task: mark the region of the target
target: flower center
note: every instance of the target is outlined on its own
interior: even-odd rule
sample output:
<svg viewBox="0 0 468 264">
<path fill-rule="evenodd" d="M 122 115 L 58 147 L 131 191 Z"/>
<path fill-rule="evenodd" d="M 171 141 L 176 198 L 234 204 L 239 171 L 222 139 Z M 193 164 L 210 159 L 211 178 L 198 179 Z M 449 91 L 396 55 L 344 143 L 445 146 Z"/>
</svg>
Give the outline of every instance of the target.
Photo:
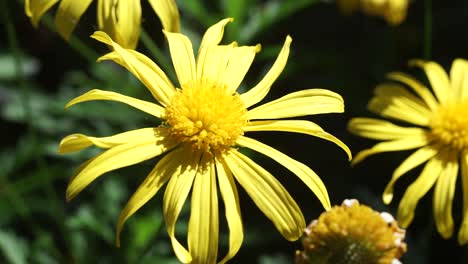
<svg viewBox="0 0 468 264">
<path fill-rule="evenodd" d="M 452 147 L 458 150 L 462 150 L 468 147 L 468 101 L 463 102 L 447 106 L 441 106 L 432 118 L 430 126 L 431 130 L 430 136 L 443 145 Z"/>
<path fill-rule="evenodd" d="M 204 151 L 224 151 L 235 145 L 236 140 L 243 134 L 243 128 L 247 123 L 247 110 L 238 93 L 228 94 L 224 85 L 206 80 L 201 80 L 187 83 L 181 87 L 171 99 L 170 104 L 166 107 L 165 114 L 166 123 L 169 127 L 169 133 L 179 141 L 191 144 L 192 148 Z"/>
</svg>

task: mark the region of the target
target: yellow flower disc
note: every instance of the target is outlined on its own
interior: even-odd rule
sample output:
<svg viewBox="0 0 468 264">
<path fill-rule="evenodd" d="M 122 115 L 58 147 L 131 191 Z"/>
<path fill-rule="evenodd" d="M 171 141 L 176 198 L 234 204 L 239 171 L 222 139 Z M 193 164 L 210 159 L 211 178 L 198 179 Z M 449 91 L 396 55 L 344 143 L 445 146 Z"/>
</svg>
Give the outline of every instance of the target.
<svg viewBox="0 0 468 264">
<path fill-rule="evenodd" d="M 431 121 L 431 131 L 430 136 L 441 144 L 458 150 L 462 150 L 468 147 L 468 117 L 466 113 L 468 113 L 468 102 L 461 102 L 463 103 L 452 104 L 445 106 L 441 106 L 434 115 Z"/>
</svg>

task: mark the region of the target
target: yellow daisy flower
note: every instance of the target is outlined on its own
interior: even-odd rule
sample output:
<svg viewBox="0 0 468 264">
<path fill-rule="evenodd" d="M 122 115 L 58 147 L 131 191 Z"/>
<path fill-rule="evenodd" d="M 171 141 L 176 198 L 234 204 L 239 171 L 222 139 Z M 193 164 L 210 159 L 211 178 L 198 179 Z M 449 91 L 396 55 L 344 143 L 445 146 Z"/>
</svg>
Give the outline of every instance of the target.
<svg viewBox="0 0 468 264">
<path fill-rule="evenodd" d="M 117 43 L 126 48 L 134 49 L 137 45 L 140 32 L 141 18 L 141 7 L 140 0 L 97 0 L 97 21 L 99 29 L 104 31 L 110 35 Z M 25 0 L 25 12 L 30 19 L 33 25 L 37 27 L 39 21 L 43 14 L 49 10 L 55 4 L 60 1 L 55 21 L 58 31 L 62 37 L 68 40 L 72 31 L 74 30 L 81 17 L 93 0 Z M 173 32 L 179 32 L 179 15 L 175 0 L 148 0 L 154 10 L 160 19 L 164 29 Z"/>
<path fill-rule="evenodd" d="M 343 13 L 348 15 L 353 13 L 357 10 L 361 10 L 364 14 L 372 16 L 378 16 L 384 18 L 388 24 L 393 25 L 399 25 L 405 20 L 409 3 L 409 0 L 337 0 L 338 6 Z"/>
<path fill-rule="evenodd" d="M 96 100 L 109 100 L 122 102 L 163 120 L 162 126 L 138 129 L 107 137 L 99 138 L 76 134 L 65 137 L 60 144 L 59 153 L 67 153 L 77 151 L 93 145 L 108 150 L 84 163 L 69 184 L 66 193 L 67 200 L 71 200 L 96 178 L 107 172 L 147 160 L 160 155 L 164 155 L 130 199 L 120 215 L 117 228 L 117 245 L 124 222 L 151 198 L 155 195 L 161 186 L 167 183 L 163 205 L 165 223 L 176 255 L 182 262 L 203 263 L 214 263 L 217 259 L 218 229 L 218 186 L 225 206 L 227 223 L 230 230 L 230 250 L 221 262 L 225 262 L 234 256 L 239 249 L 243 239 L 242 224 L 236 185 L 234 179 L 243 187 L 262 212 L 271 220 L 282 235 L 289 240 L 297 240 L 305 227 L 305 221 L 299 207 L 281 184 L 267 171 L 238 150 L 239 147 L 246 147 L 270 157 L 297 175 L 316 195 L 325 208 L 331 208 L 326 188 L 318 176 L 308 167 L 273 148 L 242 134 L 255 131 L 278 131 L 302 133 L 326 139 L 338 145 L 351 155 L 346 145 L 313 122 L 302 120 L 276 120 L 292 117 L 316 114 L 344 112 L 343 99 L 336 93 L 321 89 L 312 89 L 295 92 L 249 110 L 246 109 L 261 101 L 266 95 L 286 64 L 292 39 L 288 36 L 275 62 L 267 74 L 255 87 L 242 94 L 235 92 L 261 46 L 238 46 L 236 42 L 226 45 L 218 45 L 222 38 L 225 25 L 232 19 L 224 19 L 208 29 L 204 35 L 196 59 L 189 39 L 183 34 L 163 31 L 167 38 L 173 63 L 180 86 L 176 88 L 160 68 L 146 56 L 133 50 L 124 49 L 103 32 L 97 32 L 91 37 L 112 47 L 113 51 L 103 56 L 99 60 L 112 60 L 130 70 L 150 91 L 158 103 L 147 102 L 109 91 L 93 90 L 73 99 L 66 107 L 82 102 Z M 188 226 L 188 251 L 175 237 L 175 223 L 191 189 L 191 213 Z"/>
<path fill-rule="evenodd" d="M 398 83 L 391 83 L 380 85 L 376 88 L 374 96 L 368 106 L 369 110 L 382 116 L 416 125 L 412 127 L 405 127 L 383 120 L 371 118 L 353 118 L 349 124 L 349 130 L 359 136 L 386 141 L 377 144 L 371 148 L 359 152 L 353 160 L 354 165 L 370 155 L 383 152 L 416 149 L 395 171 L 383 194 L 383 200 L 386 204 L 390 203 L 393 197 L 393 187 L 395 183 L 402 175 L 423 163 L 427 162 L 418 178 L 406 191 L 399 205 L 397 218 L 404 228 L 411 224 L 418 201 L 435 185 L 433 200 L 434 216 L 438 232 L 445 238 L 451 238 L 453 231 L 452 204 L 457 176 L 461 166 L 461 172 L 463 195 L 463 218 L 458 237 L 459 244 L 466 244 L 468 240 L 468 87 L 468 61 L 461 59 L 455 59 L 452 65 L 449 77 L 442 67 L 437 63 L 418 60 L 412 61 L 411 64 L 421 67 L 425 72 L 432 87 L 433 95 L 429 89 L 412 77 L 398 72 L 389 74 L 388 78 L 409 86 L 411 92 Z"/>
</svg>

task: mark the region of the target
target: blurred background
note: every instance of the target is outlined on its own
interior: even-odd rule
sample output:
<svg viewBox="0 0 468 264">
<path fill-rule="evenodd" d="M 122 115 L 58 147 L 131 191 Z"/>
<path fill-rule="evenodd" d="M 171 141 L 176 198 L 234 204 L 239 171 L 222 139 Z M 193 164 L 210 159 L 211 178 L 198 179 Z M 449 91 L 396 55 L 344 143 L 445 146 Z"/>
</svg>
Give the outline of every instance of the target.
<svg viewBox="0 0 468 264">
<path fill-rule="evenodd" d="M 57 155 L 57 148 L 61 138 L 72 133 L 105 136 L 157 123 L 147 115 L 122 104 L 108 102 L 91 102 L 64 110 L 66 102 L 91 89 L 111 90 L 150 101 L 150 93 L 127 71 L 112 63 L 94 63 L 97 57 L 106 53 L 108 48 L 87 37 L 97 28 L 94 2 L 81 19 L 70 43 L 66 43 L 55 31 L 53 20 L 56 6 L 42 18 L 39 28 L 34 29 L 24 12 L 23 2 L 19 0 L 1 0 L 0 45 L 0 142 L 0 263 L 179 263 L 174 256 L 162 219 L 162 191 L 128 221 L 123 231 L 121 249 L 114 246 L 116 220 L 126 201 L 153 166 L 154 160 L 108 173 L 93 183 L 71 202 L 65 203 L 65 190 L 68 181 L 79 164 L 100 151 L 93 149 L 69 155 Z M 333 1 L 300 0 L 296 1 L 266 0 L 214 1 L 177 1 L 181 14 L 182 31 L 197 43 L 206 28 L 224 17 L 234 17 L 236 21 L 227 26 L 224 44 L 236 39 L 242 45 L 262 43 L 262 52 L 258 54 L 241 88 L 246 90 L 257 83 L 274 61 L 288 33 L 293 39 L 288 65 L 265 100 L 274 99 L 291 92 L 308 88 L 325 88 L 341 94 L 345 101 L 346 113 L 306 117 L 345 142 L 354 154 L 376 142 L 352 136 L 345 128 L 349 118 L 357 116 L 373 116 L 365 109 L 374 87 L 385 80 L 385 74 L 396 70 L 411 73 L 427 84 L 424 74 L 407 66 L 408 59 L 419 58 L 435 60 L 448 69 L 456 57 L 468 59 L 468 0 L 441 1 L 415 0 L 410 3 L 406 20 L 399 26 L 389 26 L 383 18 L 367 16 L 359 12 L 349 16 L 343 15 Z M 279 132 L 275 133 L 255 133 L 250 135 L 276 148 L 313 168 L 326 184 L 333 204 L 340 204 L 344 198 L 356 198 L 378 210 L 394 213 L 404 191 L 417 176 L 420 168 L 411 172 L 396 184 L 394 201 L 388 206 L 382 203 L 381 194 L 393 171 L 410 154 L 401 152 L 376 155 L 351 169 L 344 152 L 333 144 L 316 138 Z M 243 246 L 231 263 L 283 264 L 293 262 L 295 251 L 301 249 L 300 242 L 288 243 L 256 207 L 243 190 L 239 188 L 245 235 Z M 432 190 L 419 203 L 414 221 L 407 231 L 408 253 L 402 258 L 402 263 L 468 263 L 468 247 L 459 247 L 455 238 L 443 240 L 435 230 L 432 211 Z M 297 201 L 309 223 L 324 211 L 316 197 L 297 177 L 266 157 L 259 156 L 254 159 L 273 173 Z M 174 78 L 173 71 L 159 21 L 146 1 L 142 1 L 144 31 L 137 50 L 152 58 Z M 457 233 L 462 215 L 462 189 L 458 179 L 453 212 Z M 187 204 L 180 217 L 177 230 L 183 242 L 190 209 Z M 227 252 L 228 232 L 220 210 L 221 227 L 220 256 Z"/>
</svg>

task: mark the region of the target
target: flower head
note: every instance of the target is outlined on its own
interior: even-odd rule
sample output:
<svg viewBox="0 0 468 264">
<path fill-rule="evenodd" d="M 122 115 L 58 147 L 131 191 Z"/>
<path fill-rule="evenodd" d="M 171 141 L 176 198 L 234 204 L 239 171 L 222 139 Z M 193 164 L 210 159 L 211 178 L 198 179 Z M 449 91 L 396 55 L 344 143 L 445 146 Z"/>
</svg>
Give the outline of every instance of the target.
<svg viewBox="0 0 468 264">
<path fill-rule="evenodd" d="M 453 232 L 452 205 L 459 167 L 462 180 L 463 198 L 463 218 L 458 237 L 459 244 L 466 244 L 468 240 L 468 90 L 468 60 L 457 59 L 453 62 L 449 77 L 440 65 L 434 62 L 415 60 L 412 64 L 423 68 L 432 87 L 433 93 L 421 83 L 415 79 L 402 73 L 390 73 L 388 77 L 399 83 L 389 83 L 378 86 L 375 91 L 375 95 L 368 105 L 369 110 L 382 116 L 415 125 L 411 127 L 405 127 L 383 120 L 371 118 L 355 118 L 350 121 L 349 126 L 350 131 L 360 136 L 386 141 L 377 144 L 373 147 L 362 151 L 356 155 L 353 163 L 359 162 L 370 155 L 383 152 L 416 149 L 395 171 L 383 194 L 384 203 L 390 203 L 393 197 L 393 187 L 396 181 L 405 173 L 422 164 L 426 163 L 419 177 L 406 191 L 400 203 L 397 217 L 403 227 L 407 227 L 411 222 L 414 216 L 414 211 L 419 200 L 435 185 L 433 204 L 434 216 L 438 232 L 445 238 L 451 237 Z M 411 91 L 399 84 L 407 84 Z"/>
<path fill-rule="evenodd" d="M 398 25 L 402 23 L 406 17 L 409 1 L 410 0 L 337 0 L 338 7 L 342 10 L 343 13 L 348 14 L 354 13 L 356 10 L 360 10 L 364 13 L 371 16 L 379 16 L 383 18 L 391 25 Z"/>
<path fill-rule="evenodd" d="M 140 33 L 141 15 L 141 7 L 140 0 L 97 0 L 97 21 L 99 29 L 104 31 L 123 47 L 132 49 L 136 47 Z M 55 21 L 58 31 L 63 38 L 68 39 L 73 31 L 82 15 L 93 0 L 25 0 L 25 11 L 34 26 L 37 26 L 42 15 L 50 9 L 55 4 L 60 1 Z M 164 29 L 168 31 L 175 32 L 179 32 L 179 15 L 175 0 L 148 0 L 156 13 L 160 19 Z"/>
<path fill-rule="evenodd" d="M 364 263 L 383 264 L 393 264 L 400 263 L 399 259 L 406 251 L 406 244 L 403 242 L 405 237 L 405 230 L 399 228 L 397 223 L 390 214 L 385 212 L 379 213 L 353 199 L 344 201 L 341 206 L 335 206 L 330 210 L 321 214 L 319 218 L 311 222 L 305 230 L 302 240 L 304 251 L 296 251 L 296 263 L 301 264 L 309 264 L 313 263 L 322 264 L 360 264 Z"/>
<path fill-rule="evenodd" d="M 242 223 L 235 180 L 242 186 L 262 212 L 271 220 L 282 235 L 289 240 L 297 240 L 306 224 L 298 206 L 284 187 L 267 171 L 237 149 L 243 147 L 248 148 L 270 157 L 297 175 L 317 196 L 325 208 L 329 208 L 330 204 L 326 188 L 320 179 L 310 168 L 275 149 L 243 134 L 253 131 L 277 131 L 301 133 L 323 138 L 337 144 L 350 154 L 347 146 L 313 122 L 302 120 L 277 120 L 284 118 L 343 111 L 343 99 L 336 93 L 321 89 L 312 89 L 295 92 L 265 104 L 249 109 L 264 98 L 286 64 L 292 39 L 288 36 L 274 64 L 261 81 L 246 93 L 239 95 L 236 91 L 261 46 L 239 46 L 235 43 L 220 45 L 225 25 L 232 19 L 224 19 L 208 29 L 202 39 L 196 60 L 190 40 L 184 35 L 165 31 L 179 84 L 176 88 L 161 69 L 146 56 L 131 49 L 124 49 L 103 32 L 96 32 L 92 37 L 112 47 L 113 51 L 98 60 L 112 60 L 128 69 L 149 89 L 157 103 L 140 100 L 109 91 L 93 90 L 74 99 L 66 107 L 90 100 L 110 100 L 125 103 L 162 120 L 162 125 L 125 132 L 109 137 L 99 138 L 78 134 L 69 135 L 60 142 L 59 152 L 66 153 L 80 150 L 93 145 L 107 150 L 84 164 L 68 185 L 66 194 L 67 200 L 72 199 L 96 178 L 107 172 L 159 156 L 163 156 L 130 199 L 120 215 L 117 228 L 117 244 L 119 244 L 119 235 L 125 221 L 158 192 L 160 187 L 167 183 L 163 201 L 163 212 L 166 225 L 176 255 L 182 262 L 205 263 L 214 263 L 217 259 L 218 229 L 218 187 L 226 209 L 226 219 L 230 232 L 230 250 L 221 262 L 225 262 L 234 256 L 239 249 L 243 239 Z M 175 223 L 190 192 L 191 196 L 191 213 L 188 226 L 188 251 L 175 237 Z"/>
</svg>

